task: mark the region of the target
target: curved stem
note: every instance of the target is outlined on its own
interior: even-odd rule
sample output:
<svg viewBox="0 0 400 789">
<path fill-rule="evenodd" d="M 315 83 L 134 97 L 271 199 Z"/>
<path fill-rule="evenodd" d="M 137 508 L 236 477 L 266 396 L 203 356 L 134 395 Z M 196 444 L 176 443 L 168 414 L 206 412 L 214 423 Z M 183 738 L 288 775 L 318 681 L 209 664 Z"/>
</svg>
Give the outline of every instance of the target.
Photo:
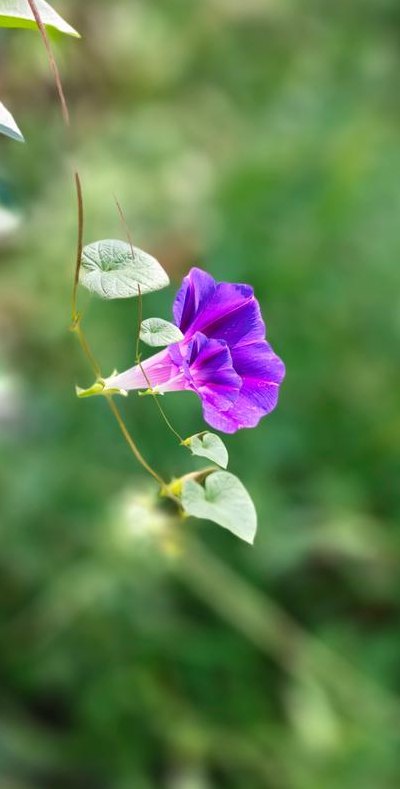
<svg viewBox="0 0 400 789">
<path fill-rule="evenodd" d="M 168 417 L 159 400 L 159 396 L 153 392 L 152 396 L 159 411 L 163 419 L 167 426 L 170 430 L 175 436 L 182 445 L 184 439 L 179 433 L 173 426 Z M 141 368 L 142 370 L 142 365 Z"/>
<path fill-rule="evenodd" d="M 162 488 L 165 488 L 166 484 L 162 477 L 153 469 L 145 459 L 138 448 L 127 427 L 120 412 L 111 395 L 106 397 L 108 404 L 117 422 L 126 441 L 132 452 L 142 467 L 159 483 Z M 96 376 L 101 377 L 100 367 L 92 352 L 80 323 L 80 317 L 79 314 L 71 330 L 75 332 L 81 347 L 91 366 Z"/>
<path fill-rule="evenodd" d="M 106 398 L 111 411 L 119 425 L 120 429 L 130 448 L 138 461 L 155 480 L 164 488 L 166 484 L 162 477 L 156 472 L 151 467 L 144 458 L 141 453 L 129 432 L 126 426 L 118 407 L 111 396 L 107 396 Z"/>
<path fill-rule="evenodd" d="M 68 129 L 70 126 L 70 116 L 68 107 L 63 88 L 61 77 L 58 68 L 51 46 L 47 32 L 38 10 L 35 0 L 27 0 L 41 35 L 46 49 L 51 70 L 52 71 L 56 87 L 60 102 L 63 119 L 66 126 Z"/>
<path fill-rule="evenodd" d="M 145 459 L 138 448 L 127 427 L 120 412 L 111 395 L 106 397 L 107 402 L 116 420 L 127 443 L 135 457 L 143 468 L 159 483 L 162 488 L 165 488 L 166 484 L 162 477 L 153 469 Z M 101 376 L 100 366 L 94 356 L 80 323 L 79 314 L 71 330 L 75 332 L 83 352 L 90 364 L 97 378 Z"/>
<path fill-rule="evenodd" d="M 84 210 L 82 188 L 79 173 L 75 168 L 74 177 L 76 190 L 78 211 L 78 226 L 76 259 L 72 297 L 72 330 L 76 335 L 83 351 L 97 377 L 100 377 L 100 367 L 91 350 L 88 342 L 81 326 L 81 317 L 78 312 L 77 305 L 77 295 L 82 255 L 84 223 Z M 70 115 L 64 92 L 61 78 L 58 68 L 50 43 L 45 26 L 40 16 L 35 0 L 27 0 L 31 9 L 44 43 L 55 82 L 65 126 L 70 130 Z M 145 470 L 164 488 L 165 483 L 161 476 L 151 468 L 140 452 L 128 430 L 117 406 L 110 397 L 106 397 L 107 401 L 133 454 Z"/>
<path fill-rule="evenodd" d="M 80 321 L 80 316 L 77 317 L 72 327 L 72 331 L 76 334 L 82 350 L 88 361 L 96 377 L 97 378 L 101 377 L 101 372 L 100 367 L 92 351 L 84 333 Z"/>
<path fill-rule="evenodd" d="M 141 355 L 140 352 L 140 335 L 143 317 L 143 300 L 140 285 L 138 282 L 138 307 L 137 330 L 135 356 L 137 363 L 140 364 Z"/>
<path fill-rule="evenodd" d="M 152 386 L 150 381 L 140 359 L 140 333 L 143 315 L 143 302 L 140 284 L 138 282 L 138 314 L 136 338 L 136 362 L 139 366 L 154 400 L 159 411 L 168 428 L 181 443 L 185 440 L 173 426 L 158 399 L 156 394 L 151 392 Z M 133 242 L 132 238 L 125 214 L 120 203 L 115 196 L 115 201 L 126 236 L 130 245 L 131 250 L 132 260 L 134 259 L 134 255 Z"/>
<path fill-rule="evenodd" d="M 75 171 L 74 175 L 78 210 L 78 226 L 77 243 L 76 258 L 72 298 L 72 320 L 74 324 L 79 318 L 77 308 L 77 294 L 82 257 L 83 243 L 84 219 L 84 212 L 82 188 L 80 177 L 78 171 Z"/>
</svg>

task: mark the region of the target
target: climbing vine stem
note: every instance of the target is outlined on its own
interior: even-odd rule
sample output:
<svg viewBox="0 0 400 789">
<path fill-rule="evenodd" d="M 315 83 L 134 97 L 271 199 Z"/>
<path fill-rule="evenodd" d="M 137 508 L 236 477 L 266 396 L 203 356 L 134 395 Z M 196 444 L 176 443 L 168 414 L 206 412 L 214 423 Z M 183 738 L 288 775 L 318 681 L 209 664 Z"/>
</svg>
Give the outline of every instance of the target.
<svg viewBox="0 0 400 789">
<path fill-rule="evenodd" d="M 72 294 L 72 320 L 71 329 L 76 336 L 83 352 L 97 378 L 101 377 L 100 367 L 89 345 L 81 324 L 81 316 L 78 310 L 78 288 L 83 246 L 84 226 L 84 206 L 82 185 L 78 170 L 74 167 L 74 175 L 78 212 L 78 225 L 76 258 Z M 42 38 L 47 54 L 51 71 L 53 75 L 61 109 L 63 119 L 66 129 L 70 132 L 71 126 L 70 115 L 61 77 L 45 26 L 39 12 L 35 0 L 27 0 Z M 132 453 L 140 464 L 160 485 L 164 489 L 168 488 L 162 477 L 152 468 L 142 455 L 128 429 L 118 407 L 114 401 L 111 395 L 107 395 L 106 400 Z"/>
<path fill-rule="evenodd" d="M 168 428 L 182 445 L 184 443 L 184 439 L 174 427 L 167 415 L 159 400 L 160 395 L 153 391 L 152 385 L 141 362 L 140 343 L 140 335 L 143 316 L 143 301 L 140 283 L 137 283 L 138 293 L 137 299 L 138 303 L 138 310 L 136 336 L 136 347 L 135 359 L 140 368 L 148 387 L 149 394 L 151 394 L 161 416 Z M 115 198 L 122 225 L 130 246 L 131 250 L 132 259 L 134 259 L 134 248 L 131 233 L 126 218 L 125 214 L 119 201 Z"/>
</svg>

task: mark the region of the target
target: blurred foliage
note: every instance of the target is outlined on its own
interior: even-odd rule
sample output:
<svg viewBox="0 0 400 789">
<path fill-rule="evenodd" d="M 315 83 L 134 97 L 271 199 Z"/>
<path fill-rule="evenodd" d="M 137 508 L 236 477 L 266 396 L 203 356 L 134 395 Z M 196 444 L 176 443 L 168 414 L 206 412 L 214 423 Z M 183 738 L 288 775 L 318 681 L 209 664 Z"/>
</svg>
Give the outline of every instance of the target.
<svg viewBox="0 0 400 789">
<path fill-rule="evenodd" d="M 63 129 L 41 40 L 30 31 L 1 31 L 1 95 L 15 112 L 28 143 L 23 147 L 1 139 L 0 192 L 2 206 L 19 217 L 19 232 L 2 232 L 0 265 L 1 635 L 0 782 L 2 789 L 151 789 L 236 789 L 397 789 L 400 783 L 399 738 L 400 643 L 399 522 L 400 417 L 398 384 L 400 211 L 399 6 L 395 0 L 350 0 L 329 4 L 316 0 L 59 0 L 56 8 L 83 36 L 82 40 L 54 42 L 73 116 L 76 155 L 83 178 L 86 207 L 86 241 L 122 235 L 113 194 L 122 202 L 137 245 L 160 258 L 176 286 L 191 264 L 203 265 L 218 278 L 252 282 L 263 305 L 272 343 L 288 366 L 279 409 L 258 428 L 228 438 L 232 472 L 239 474 L 254 497 L 261 520 L 253 550 L 212 524 L 175 523 L 171 512 L 157 509 L 151 484 L 141 476 L 102 401 L 76 401 L 73 385 L 93 382 L 68 329 L 76 218 Z M 105 372 L 126 367 L 134 356 L 135 317 L 133 303 L 86 303 L 85 325 Z M 150 397 L 123 403 L 127 419 L 145 454 L 165 475 L 186 471 L 190 458 L 166 431 Z M 169 415 L 184 436 L 202 429 L 200 406 L 195 397 L 177 393 L 164 401 Z M 174 288 L 144 299 L 145 314 L 169 318 Z"/>
</svg>

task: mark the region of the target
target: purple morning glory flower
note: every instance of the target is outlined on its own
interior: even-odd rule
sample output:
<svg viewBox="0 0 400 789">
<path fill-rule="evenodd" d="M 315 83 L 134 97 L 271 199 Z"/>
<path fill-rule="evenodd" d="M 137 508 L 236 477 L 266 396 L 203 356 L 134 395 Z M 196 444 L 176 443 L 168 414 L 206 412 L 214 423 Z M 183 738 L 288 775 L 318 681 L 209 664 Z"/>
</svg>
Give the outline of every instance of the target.
<svg viewBox="0 0 400 789">
<path fill-rule="evenodd" d="M 148 380 L 155 391 L 160 393 L 179 390 L 194 390 L 202 400 L 204 419 L 211 427 L 230 434 L 241 428 L 256 426 L 261 418 L 274 409 L 278 401 L 279 387 L 285 375 L 284 364 L 265 339 L 265 326 L 258 303 L 250 285 L 216 282 L 211 275 L 198 268 L 192 268 L 177 294 L 173 308 L 174 320 L 184 335 L 183 340 L 164 349 L 143 362 L 124 372 L 110 377 L 105 382 L 107 388 L 115 387 L 126 390 L 147 388 Z M 147 381 L 141 368 L 146 372 Z"/>
</svg>

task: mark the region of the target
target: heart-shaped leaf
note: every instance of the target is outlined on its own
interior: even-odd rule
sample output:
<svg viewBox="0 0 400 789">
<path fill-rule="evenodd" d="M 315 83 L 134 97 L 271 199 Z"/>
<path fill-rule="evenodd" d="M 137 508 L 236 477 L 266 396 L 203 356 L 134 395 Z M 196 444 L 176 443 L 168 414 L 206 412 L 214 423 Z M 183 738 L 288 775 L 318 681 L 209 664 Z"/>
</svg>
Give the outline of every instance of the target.
<svg viewBox="0 0 400 789">
<path fill-rule="evenodd" d="M 195 517 L 211 520 L 225 528 L 248 543 L 253 543 L 257 527 L 257 517 L 254 505 L 246 489 L 237 477 L 226 471 L 217 471 L 206 477 L 204 487 L 192 479 L 187 479 L 184 483 L 182 493 L 182 504 L 186 512 Z"/>
<path fill-rule="evenodd" d="M 143 251 L 125 242 L 117 240 L 101 240 L 84 247 L 80 273 L 80 283 L 90 291 L 106 299 L 126 298 L 138 295 L 140 285 L 141 294 L 159 290 L 169 285 L 169 278 L 160 264 L 155 258 Z"/>
<path fill-rule="evenodd" d="M 11 114 L 0 101 L 0 132 L 13 139 L 24 143 L 24 138 L 15 121 Z"/>
<path fill-rule="evenodd" d="M 140 329 L 140 339 L 148 345 L 153 347 L 162 346 L 166 346 L 178 342 L 183 339 L 183 334 L 177 326 L 165 320 L 158 318 L 150 318 L 142 321 Z"/>
<path fill-rule="evenodd" d="M 32 11 L 27 0 L 0 0 L 0 27 L 37 29 L 37 25 Z M 80 37 L 79 33 L 73 28 L 44 0 L 36 0 L 36 4 L 38 12 L 42 21 L 47 27 L 55 29 L 62 33 L 76 37 Z"/>
<path fill-rule="evenodd" d="M 194 435 L 184 441 L 183 444 L 189 447 L 193 455 L 205 457 L 214 462 L 226 470 L 229 460 L 228 452 L 221 438 L 217 435 L 208 431 Z"/>
</svg>

